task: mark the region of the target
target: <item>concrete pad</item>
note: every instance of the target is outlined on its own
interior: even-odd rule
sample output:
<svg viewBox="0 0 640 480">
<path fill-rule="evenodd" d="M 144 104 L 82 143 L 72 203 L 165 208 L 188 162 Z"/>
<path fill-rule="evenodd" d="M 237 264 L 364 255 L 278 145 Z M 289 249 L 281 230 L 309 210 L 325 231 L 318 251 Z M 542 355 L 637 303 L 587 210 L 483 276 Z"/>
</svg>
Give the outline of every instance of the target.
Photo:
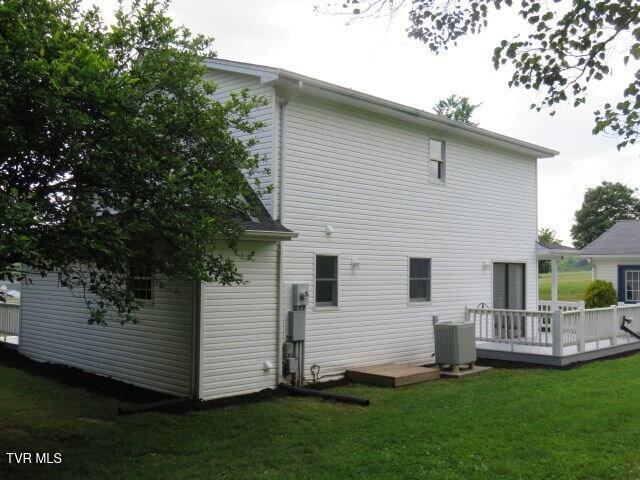
<svg viewBox="0 0 640 480">
<path fill-rule="evenodd" d="M 460 378 L 480 374 L 492 369 L 494 367 L 486 366 L 479 366 L 475 365 L 473 368 L 461 369 L 457 372 L 450 371 L 446 370 L 441 370 L 440 373 L 441 378 Z"/>
<path fill-rule="evenodd" d="M 440 371 L 436 368 L 422 367 L 398 364 L 385 364 L 383 365 L 360 367 L 354 367 L 346 370 L 346 378 L 351 381 L 375 385 L 394 387 L 398 387 L 433 380 L 440 378 Z"/>
</svg>

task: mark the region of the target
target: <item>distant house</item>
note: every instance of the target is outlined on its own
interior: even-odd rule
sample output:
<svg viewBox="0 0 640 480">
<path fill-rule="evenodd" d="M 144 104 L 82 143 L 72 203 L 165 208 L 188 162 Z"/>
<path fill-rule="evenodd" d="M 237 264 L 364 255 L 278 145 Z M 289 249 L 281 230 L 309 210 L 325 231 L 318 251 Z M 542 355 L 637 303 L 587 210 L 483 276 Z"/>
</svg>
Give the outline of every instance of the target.
<svg viewBox="0 0 640 480">
<path fill-rule="evenodd" d="M 625 220 L 617 223 L 581 250 L 580 254 L 589 258 L 592 263 L 594 278 L 612 282 L 618 293 L 618 301 L 626 303 L 640 303 L 640 220 Z"/>
<path fill-rule="evenodd" d="M 58 286 L 55 274 L 23 288 L 20 351 L 37 360 L 63 363 L 168 393 L 208 399 L 249 393 L 277 386 L 293 369 L 304 382 L 328 380 L 342 376 L 348 367 L 392 363 L 421 365 L 434 361 L 433 321 L 463 320 L 469 306 L 488 305 L 498 309 L 537 310 L 537 159 L 556 156 L 553 150 L 278 68 L 221 60 L 208 61 L 208 77 L 218 85 L 214 96 L 223 101 L 244 87 L 268 100 L 252 114 L 265 125 L 255 136 L 266 170 L 261 183 L 274 186 L 263 198 L 266 218 L 248 227 L 242 248 L 254 253 L 253 261 L 237 261 L 247 283 L 236 287 L 190 281 L 167 292 L 148 282 L 141 282 L 133 292 L 144 304 L 138 325 L 88 325 L 84 302 Z M 288 327 L 289 312 L 307 318 L 302 340 L 294 340 Z"/>
</svg>

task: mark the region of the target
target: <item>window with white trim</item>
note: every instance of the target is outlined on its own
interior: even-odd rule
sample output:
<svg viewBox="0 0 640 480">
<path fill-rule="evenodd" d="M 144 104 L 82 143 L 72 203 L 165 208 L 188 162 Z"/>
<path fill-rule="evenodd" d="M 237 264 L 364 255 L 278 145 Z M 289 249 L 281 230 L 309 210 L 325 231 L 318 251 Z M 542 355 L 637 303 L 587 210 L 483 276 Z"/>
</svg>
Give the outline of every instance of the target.
<svg viewBox="0 0 640 480">
<path fill-rule="evenodd" d="M 440 140 L 430 139 L 429 142 L 429 180 L 433 182 L 439 182 L 444 183 L 446 175 L 446 143 Z"/>
<path fill-rule="evenodd" d="M 633 302 L 640 301 L 640 270 L 626 270 L 625 275 L 625 301 L 629 302 Z"/>
<path fill-rule="evenodd" d="M 315 304 L 318 306 L 338 306 L 338 257 L 329 255 L 316 255 L 315 270 Z"/>
<path fill-rule="evenodd" d="M 429 302 L 431 299 L 431 259 L 423 258 L 410 258 L 409 263 L 409 298 L 411 302 Z"/>
<path fill-rule="evenodd" d="M 132 288 L 133 293 L 136 300 L 153 301 L 153 281 L 151 278 L 139 277 L 133 279 Z"/>
</svg>

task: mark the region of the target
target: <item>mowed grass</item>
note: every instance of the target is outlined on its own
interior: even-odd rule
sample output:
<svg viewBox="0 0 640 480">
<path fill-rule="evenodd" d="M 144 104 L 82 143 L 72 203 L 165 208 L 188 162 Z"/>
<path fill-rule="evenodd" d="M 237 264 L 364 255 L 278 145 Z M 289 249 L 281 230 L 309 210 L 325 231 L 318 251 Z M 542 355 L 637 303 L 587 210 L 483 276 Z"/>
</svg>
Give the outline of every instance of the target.
<svg viewBox="0 0 640 480">
<path fill-rule="evenodd" d="M 495 370 L 474 378 L 432 382 L 395 390 L 363 386 L 347 386 L 335 390 L 372 399 L 368 408 L 315 399 L 286 397 L 269 401 L 181 415 L 147 413 L 129 416 L 116 416 L 117 401 L 5 367 L 0 367 L 0 478 L 59 479 L 281 479 L 625 479 L 640 478 L 640 355 L 608 361 L 601 361 L 570 370 L 521 369 Z M 62 452 L 64 462 L 59 465 L 8 466 L 5 452 Z"/>
<path fill-rule="evenodd" d="M 558 300 L 563 301 L 574 301 L 583 300 L 585 291 L 587 286 L 591 281 L 591 271 L 578 271 L 576 272 L 559 272 L 558 281 Z M 540 300 L 551 300 L 551 273 L 547 274 L 540 274 L 538 282 L 539 296 Z"/>
</svg>

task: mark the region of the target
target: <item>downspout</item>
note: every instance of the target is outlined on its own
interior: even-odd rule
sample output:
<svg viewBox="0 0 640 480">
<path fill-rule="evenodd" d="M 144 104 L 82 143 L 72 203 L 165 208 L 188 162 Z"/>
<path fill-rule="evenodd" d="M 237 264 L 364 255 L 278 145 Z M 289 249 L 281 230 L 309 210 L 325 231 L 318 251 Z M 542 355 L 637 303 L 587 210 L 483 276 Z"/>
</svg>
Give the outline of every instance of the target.
<svg viewBox="0 0 640 480">
<path fill-rule="evenodd" d="M 202 282 L 195 279 L 193 289 L 193 311 L 192 334 L 192 387 L 191 395 L 193 400 L 199 400 L 200 396 L 200 382 L 201 364 L 200 359 L 201 343 L 201 329 L 202 323 L 201 319 L 202 311 Z"/>
<path fill-rule="evenodd" d="M 284 320 L 283 302 L 282 300 L 284 289 L 283 278 L 284 280 L 284 246 L 283 241 L 279 241 L 277 252 L 277 286 L 278 290 L 277 295 L 277 309 L 276 348 L 276 385 L 280 385 L 282 378 L 283 364 L 282 357 L 282 344 Z M 286 183 L 286 130 L 287 108 L 290 101 L 298 95 L 297 91 L 286 96 L 280 103 L 280 143 L 279 166 L 278 210 L 278 220 L 283 226 L 285 217 Z M 298 82 L 298 90 L 302 89 L 302 82 Z"/>
</svg>

